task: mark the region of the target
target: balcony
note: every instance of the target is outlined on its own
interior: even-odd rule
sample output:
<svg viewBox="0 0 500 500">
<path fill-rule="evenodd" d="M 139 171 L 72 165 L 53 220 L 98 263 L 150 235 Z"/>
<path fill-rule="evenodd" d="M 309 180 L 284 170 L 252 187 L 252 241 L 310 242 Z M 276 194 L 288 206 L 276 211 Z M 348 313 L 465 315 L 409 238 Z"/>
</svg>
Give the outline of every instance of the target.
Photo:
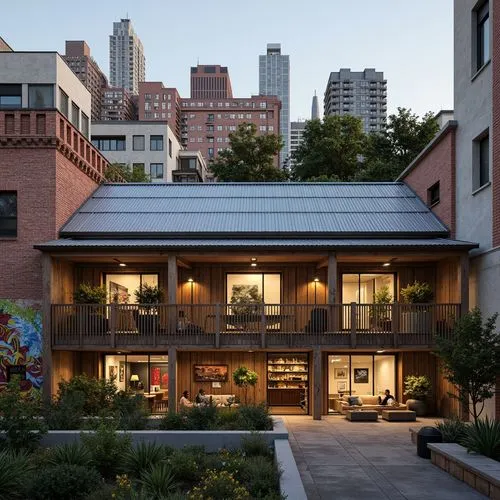
<svg viewBox="0 0 500 500">
<path fill-rule="evenodd" d="M 78 304 L 52 304 L 51 309 L 51 339 L 53 348 L 63 350 L 112 350 L 121 349 L 151 351 L 163 351 L 170 346 L 212 349 L 227 348 L 249 349 L 280 348 L 305 348 L 315 346 L 336 349 L 361 349 L 432 348 L 436 335 L 451 335 L 454 322 L 460 313 L 460 304 L 351 304 L 316 305 L 282 304 L 271 305 L 265 304 L 175 304 L 141 305 L 131 304 L 82 305 Z"/>
</svg>

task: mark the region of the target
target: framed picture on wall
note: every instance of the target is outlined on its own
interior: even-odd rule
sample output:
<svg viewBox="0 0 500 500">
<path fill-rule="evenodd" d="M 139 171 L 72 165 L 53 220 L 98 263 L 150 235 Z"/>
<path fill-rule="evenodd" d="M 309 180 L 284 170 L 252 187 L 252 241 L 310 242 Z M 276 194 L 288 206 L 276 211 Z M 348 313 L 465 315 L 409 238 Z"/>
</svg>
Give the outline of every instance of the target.
<svg viewBox="0 0 500 500">
<path fill-rule="evenodd" d="M 354 371 L 353 379 L 354 377 L 354 383 L 364 384 L 369 382 L 369 369 L 367 368 L 354 368 L 353 373 Z"/>
<path fill-rule="evenodd" d="M 119 382 L 124 382 L 125 378 L 125 362 L 121 361 L 119 363 Z"/>
<path fill-rule="evenodd" d="M 340 393 L 345 392 L 347 388 L 347 386 L 346 382 L 338 382 L 337 385 L 337 391 Z"/>
<path fill-rule="evenodd" d="M 116 379 L 118 372 L 118 367 L 115 365 L 110 365 L 108 368 L 108 377 L 111 381 L 111 379 Z"/>
<path fill-rule="evenodd" d="M 334 374 L 336 379 L 347 379 L 347 369 L 345 368 L 335 368 L 334 370 Z"/>
<path fill-rule="evenodd" d="M 194 378 L 195 382 L 226 382 L 228 378 L 228 365 L 194 365 Z"/>
</svg>

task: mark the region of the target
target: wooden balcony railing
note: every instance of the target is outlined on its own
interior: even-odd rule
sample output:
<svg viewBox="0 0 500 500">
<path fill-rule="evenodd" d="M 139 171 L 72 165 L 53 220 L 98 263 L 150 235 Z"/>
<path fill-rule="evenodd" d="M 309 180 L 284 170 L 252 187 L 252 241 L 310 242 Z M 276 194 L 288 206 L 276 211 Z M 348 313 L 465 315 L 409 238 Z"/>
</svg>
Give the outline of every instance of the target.
<svg viewBox="0 0 500 500">
<path fill-rule="evenodd" d="M 115 348 L 162 350 L 171 346 L 196 346 L 208 348 L 232 347 L 275 348 L 295 348 L 321 346 L 336 348 L 371 348 L 430 347 L 434 345 L 436 335 L 452 336 L 454 322 L 460 315 L 460 304 L 351 304 L 330 305 L 262 304 L 155 305 L 119 304 L 93 305 L 67 304 L 53 304 L 51 321 L 52 345 L 58 348 L 100 349 Z"/>
</svg>

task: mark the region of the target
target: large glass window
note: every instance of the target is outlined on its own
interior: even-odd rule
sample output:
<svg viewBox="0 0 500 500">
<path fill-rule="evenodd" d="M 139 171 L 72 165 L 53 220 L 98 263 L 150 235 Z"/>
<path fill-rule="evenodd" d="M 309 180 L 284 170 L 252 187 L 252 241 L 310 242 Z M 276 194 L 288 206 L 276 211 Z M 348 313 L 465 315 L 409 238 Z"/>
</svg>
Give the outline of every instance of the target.
<svg viewBox="0 0 500 500">
<path fill-rule="evenodd" d="M 0 84 L 0 109 L 17 109 L 22 107 L 22 86 L 19 84 Z"/>
<path fill-rule="evenodd" d="M 281 275 L 277 273 L 245 273 L 241 274 L 227 274 L 227 304 L 240 303 L 253 303 L 280 304 L 281 294 Z"/>
<path fill-rule="evenodd" d="M 343 274 L 342 279 L 342 303 L 347 304 L 353 302 L 360 304 L 371 304 L 376 302 L 377 293 L 386 288 L 393 298 L 394 296 L 394 274 L 386 274 L 366 273 L 364 274 Z"/>
<path fill-rule="evenodd" d="M 29 101 L 29 107 L 34 109 L 49 108 L 54 108 L 54 85 L 29 85 L 28 89 Z"/>
<path fill-rule="evenodd" d="M 93 145 L 101 151 L 125 151 L 126 147 L 126 140 L 124 136 L 113 137 L 109 136 L 105 137 L 92 136 L 92 141 Z"/>
<path fill-rule="evenodd" d="M 134 135 L 133 138 L 133 150 L 136 151 L 144 151 L 145 149 L 145 136 L 143 135 Z"/>
<path fill-rule="evenodd" d="M 135 292 L 142 285 L 158 286 L 158 274 L 138 274 L 125 273 L 121 274 L 105 274 L 105 283 L 108 294 L 108 302 L 124 304 L 129 303 L 133 304 L 137 303 Z"/>
<path fill-rule="evenodd" d="M 152 135 L 150 138 L 150 150 L 153 151 L 163 151 L 164 147 L 163 146 L 163 136 L 159 135 Z"/>
<path fill-rule="evenodd" d="M 0 236 L 15 237 L 17 236 L 17 192 L 0 192 Z"/>
<path fill-rule="evenodd" d="M 153 179 L 162 179 L 164 174 L 163 167 L 163 163 L 151 163 L 150 166 L 150 178 Z"/>
<path fill-rule="evenodd" d="M 67 94 L 60 88 L 59 87 L 60 103 L 60 111 L 67 117 L 69 117 L 69 99 Z"/>
<path fill-rule="evenodd" d="M 372 399 L 365 398 L 362 404 L 378 404 L 378 395 L 383 397 L 384 391 L 388 389 L 392 395 L 398 398 L 396 383 L 396 356 L 392 354 L 377 354 L 341 355 L 328 355 L 328 405 L 329 411 L 339 411 L 338 403 L 344 396 L 351 395 L 360 396 L 363 400 L 363 396 L 372 396 Z"/>
<path fill-rule="evenodd" d="M 74 103 L 72 103 L 71 123 L 79 130 L 80 128 L 80 108 Z"/>
</svg>

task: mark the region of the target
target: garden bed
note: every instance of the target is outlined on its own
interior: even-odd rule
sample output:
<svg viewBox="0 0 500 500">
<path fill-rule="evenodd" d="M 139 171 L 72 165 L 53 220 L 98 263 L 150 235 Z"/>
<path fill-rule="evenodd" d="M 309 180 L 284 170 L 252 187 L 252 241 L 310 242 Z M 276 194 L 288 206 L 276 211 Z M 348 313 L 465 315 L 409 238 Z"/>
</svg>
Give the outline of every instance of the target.
<svg viewBox="0 0 500 500">
<path fill-rule="evenodd" d="M 439 467 L 458 479 L 467 483 L 467 484 L 481 493 L 491 498 L 500 499 L 500 462 L 475 453 L 468 453 L 466 448 L 458 444 L 452 443 L 440 443 L 438 444 L 428 444 L 428 447 L 431 451 L 431 460 L 433 464 Z"/>
</svg>

